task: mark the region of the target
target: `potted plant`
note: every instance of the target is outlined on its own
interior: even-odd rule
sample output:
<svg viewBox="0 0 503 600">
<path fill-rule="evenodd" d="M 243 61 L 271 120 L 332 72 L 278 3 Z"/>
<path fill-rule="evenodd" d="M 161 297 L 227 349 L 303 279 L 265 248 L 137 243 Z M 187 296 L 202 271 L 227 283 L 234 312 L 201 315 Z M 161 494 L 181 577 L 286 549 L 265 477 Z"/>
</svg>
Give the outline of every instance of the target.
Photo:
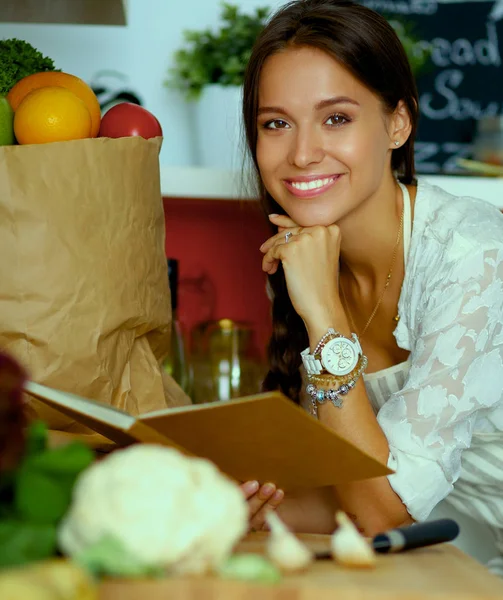
<svg viewBox="0 0 503 600">
<path fill-rule="evenodd" d="M 169 77 L 166 83 L 171 88 L 180 90 L 191 103 L 196 131 L 196 152 L 198 165 L 232 170 L 241 168 L 243 161 L 243 153 L 240 147 L 241 129 L 241 95 L 244 72 L 255 40 L 265 25 L 270 9 L 266 7 L 257 8 L 252 14 L 247 14 L 234 5 L 227 3 L 222 3 L 221 24 L 218 30 L 184 31 L 186 45 L 174 54 L 174 65 L 170 70 Z"/>
</svg>

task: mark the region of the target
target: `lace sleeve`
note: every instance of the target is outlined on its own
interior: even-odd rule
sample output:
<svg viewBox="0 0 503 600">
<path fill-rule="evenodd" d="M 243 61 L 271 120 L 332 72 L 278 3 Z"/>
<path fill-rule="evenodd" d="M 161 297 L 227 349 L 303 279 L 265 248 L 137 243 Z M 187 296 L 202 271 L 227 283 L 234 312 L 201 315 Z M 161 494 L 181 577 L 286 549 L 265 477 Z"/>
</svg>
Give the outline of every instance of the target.
<svg viewBox="0 0 503 600">
<path fill-rule="evenodd" d="M 388 480 L 415 520 L 424 520 L 439 501 L 448 495 L 460 473 L 462 451 L 470 446 L 475 424 L 478 418 L 501 408 L 503 397 L 503 249 L 477 252 L 473 255 L 447 267 L 441 284 L 425 292 L 417 322 L 415 342 L 411 349 L 411 370 L 403 389 L 392 395 L 378 413 L 378 421 L 388 440 L 390 451 L 388 465 L 396 471 Z"/>
</svg>

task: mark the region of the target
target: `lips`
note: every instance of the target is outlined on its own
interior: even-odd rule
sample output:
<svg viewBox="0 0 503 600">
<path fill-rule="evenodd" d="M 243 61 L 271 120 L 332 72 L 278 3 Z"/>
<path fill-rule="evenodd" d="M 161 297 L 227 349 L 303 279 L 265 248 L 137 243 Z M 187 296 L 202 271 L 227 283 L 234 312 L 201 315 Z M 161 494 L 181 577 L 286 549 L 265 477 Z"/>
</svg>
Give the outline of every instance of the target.
<svg viewBox="0 0 503 600">
<path fill-rule="evenodd" d="M 305 198 L 318 196 L 324 193 L 329 189 L 340 179 L 341 175 L 339 174 L 333 174 L 331 175 L 318 175 L 299 177 L 287 180 L 283 180 L 283 182 L 288 191 L 297 197 Z"/>
</svg>

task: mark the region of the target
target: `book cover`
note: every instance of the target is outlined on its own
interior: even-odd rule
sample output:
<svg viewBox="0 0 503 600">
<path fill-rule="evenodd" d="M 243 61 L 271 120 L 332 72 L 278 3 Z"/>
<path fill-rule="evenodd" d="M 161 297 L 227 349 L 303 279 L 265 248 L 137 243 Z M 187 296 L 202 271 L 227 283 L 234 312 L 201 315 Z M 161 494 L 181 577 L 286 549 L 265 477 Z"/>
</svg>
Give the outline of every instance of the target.
<svg viewBox="0 0 503 600">
<path fill-rule="evenodd" d="M 286 491 L 324 486 L 387 475 L 392 472 L 388 467 L 362 451 L 311 416 L 279 392 L 268 392 L 226 402 L 218 402 L 171 408 L 135 417 L 105 404 L 86 399 L 29 381 L 24 388 L 26 392 L 100 433 L 122 446 L 137 442 L 162 444 L 176 448 L 187 454 L 210 459 L 225 473 L 239 481 L 257 480 L 263 483 L 270 481 Z"/>
</svg>

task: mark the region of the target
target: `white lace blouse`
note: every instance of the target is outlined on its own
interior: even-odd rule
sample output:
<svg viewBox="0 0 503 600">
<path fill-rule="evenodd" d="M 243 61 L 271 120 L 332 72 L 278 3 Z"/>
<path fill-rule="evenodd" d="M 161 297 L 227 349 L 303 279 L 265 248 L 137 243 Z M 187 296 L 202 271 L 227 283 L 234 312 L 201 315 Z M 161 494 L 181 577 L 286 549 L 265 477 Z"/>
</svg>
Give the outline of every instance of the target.
<svg viewBox="0 0 503 600">
<path fill-rule="evenodd" d="M 388 440 L 390 452 L 388 464 L 395 472 L 388 480 L 415 520 L 424 520 L 435 506 L 452 491 L 465 465 L 470 467 L 474 452 L 480 456 L 480 445 L 484 446 L 485 460 L 498 463 L 499 477 L 492 468 L 490 478 L 481 473 L 474 478 L 473 470 L 480 470 L 480 464 L 464 473 L 466 495 L 476 496 L 488 506 L 496 500 L 500 510 L 485 510 L 485 519 L 495 526 L 503 527 L 503 215 L 489 203 L 472 198 L 455 197 L 437 187 L 419 181 L 416 199 L 411 241 L 398 308 L 400 320 L 394 333 L 398 346 L 411 352 L 409 359 L 410 368 L 401 388 L 392 392 L 377 414 L 377 419 Z"/>
</svg>

